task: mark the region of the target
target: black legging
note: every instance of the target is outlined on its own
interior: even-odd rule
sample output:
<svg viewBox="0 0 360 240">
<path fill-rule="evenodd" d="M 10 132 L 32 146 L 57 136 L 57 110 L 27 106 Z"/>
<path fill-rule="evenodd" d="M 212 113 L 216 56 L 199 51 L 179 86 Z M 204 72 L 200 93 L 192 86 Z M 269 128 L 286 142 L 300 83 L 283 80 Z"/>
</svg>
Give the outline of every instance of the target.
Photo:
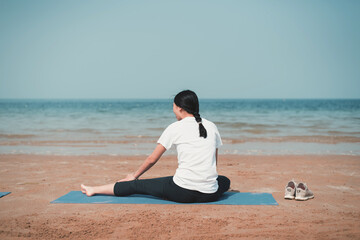
<svg viewBox="0 0 360 240">
<path fill-rule="evenodd" d="M 214 193 L 209 194 L 183 188 L 177 185 L 173 181 L 173 176 L 157 178 L 152 179 L 136 180 L 124 182 L 117 182 L 114 186 L 114 196 L 127 196 L 133 194 L 143 194 L 150 195 L 164 199 L 176 202 L 186 203 L 205 202 L 212 202 L 218 200 L 221 195 L 229 189 L 230 185 L 230 181 L 227 177 L 223 176 L 218 176 L 217 181 L 219 186 L 218 190 Z"/>
</svg>

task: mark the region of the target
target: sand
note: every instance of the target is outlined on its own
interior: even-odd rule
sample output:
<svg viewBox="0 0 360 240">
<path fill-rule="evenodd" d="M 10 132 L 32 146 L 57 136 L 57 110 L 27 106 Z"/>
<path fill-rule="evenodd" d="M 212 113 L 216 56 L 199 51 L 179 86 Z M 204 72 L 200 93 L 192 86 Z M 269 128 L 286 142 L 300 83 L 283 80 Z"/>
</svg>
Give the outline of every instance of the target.
<svg viewBox="0 0 360 240">
<path fill-rule="evenodd" d="M 91 185 L 110 183 L 125 177 L 127 173 L 135 170 L 142 162 L 145 156 L 55 156 L 33 155 L 0 155 L 0 191 L 11 191 L 12 193 L 0 199 L 0 239 L 57 239 L 61 238 L 72 239 L 243 239 L 360 239 L 360 156 L 256 156 L 220 155 L 219 173 L 228 176 L 232 181 L 231 189 L 246 192 L 271 192 L 280 206 L 231 206 L 209 205 L 140 205 L 50 204 L 50 202 L 72 190 L 79 190 L 80 183 Z M 306 182 L 315 195 L 314 199 L 303 202 L 283 199 L 285 184 L 292 179 Z M 165 156 L 142 177 L 148 178 L 173 175 L 177 164 L 175 156 Z"/>
</svg>

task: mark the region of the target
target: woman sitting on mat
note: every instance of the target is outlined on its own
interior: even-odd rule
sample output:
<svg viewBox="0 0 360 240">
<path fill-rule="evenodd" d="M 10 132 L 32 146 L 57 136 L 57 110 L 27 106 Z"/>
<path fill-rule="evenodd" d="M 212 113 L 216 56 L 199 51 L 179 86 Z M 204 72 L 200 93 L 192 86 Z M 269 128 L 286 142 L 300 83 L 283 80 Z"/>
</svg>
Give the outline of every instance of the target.
<svg viewBox="0 0 360 240">
<path fill-rule="evenodd" d="M 206 202 L 210 202 L 218 200 L 221 195 L 229 189 L 230 185 L 230 180 L 224 176 L 218 176 L 216 168 L 217 164 L 218 148 L 222 143 L 218 130 L 215 124 L 207 120 L 200 117 L 199 110 L 199 104 L 197 96 L 193 91 L 187 90 L 177 94 L 174 99 L 173 110 L 178 121 L 171 124 L 164 131 L 157 142 L 158 143 L 154 151 L 144 162 L 136 172 L 127 175 L 127 177 L 113 184 L 93 187 L 81 185 L 81 191 L 88 196 L 92 196 L 96 194 L 103 194 L 119 196 L 127 196 L 133 194 L 143 194 L 150 195 L 169 200 L 183 203 Z M 178 153 L 178 167 L 174 176 L 150 179 L 146 179 L 138 180 L 138 178 L 154 165 L 160 158 L 164 152 L 173 145 L 175 145 Z"/>
</svg>

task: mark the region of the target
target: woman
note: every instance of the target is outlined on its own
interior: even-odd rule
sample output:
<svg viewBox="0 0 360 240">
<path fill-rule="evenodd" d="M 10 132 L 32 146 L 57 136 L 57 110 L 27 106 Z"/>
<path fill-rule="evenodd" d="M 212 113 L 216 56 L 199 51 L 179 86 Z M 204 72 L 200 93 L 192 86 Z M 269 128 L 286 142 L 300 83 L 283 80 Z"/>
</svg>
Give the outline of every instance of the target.
<svg viewBox="0 0 360 240">
<path fill-rule="evenodd" d="M 166 199 L 177 202 L 187 203 L 200 202 L 209 202 L 216 201 L 225 192 L 230 188 L 230 180 L 224 176 L 218 176 L 216 171 L 218 152 L 218 147 L 222 145 L 220 135 L 214 123 L 200 117 L 199 110 L 199 104 L 197 96 L 193 91 L 186 90 L 177 94 L 174 99 L 173 110 L 178 121 L 173 123 L 166 128 L 158 140 L 156 148 L 153 152 L 144 162 L 136 172 L 127 175 L 127 177 L 114 184 L 92 187 L 81 185 L 82 192 L 89 196 L 97 194 L 105 194 L 119 196 L 125 196 L 133 194 L 144 194 Z M 169 149 L 173 145 L 175 145 L 178 153 L 178 167 L 174 176 L 161 178 L 138 180 L 138 178 L 154 165 L 160 158 L 165 151 Z"/>
</svg>

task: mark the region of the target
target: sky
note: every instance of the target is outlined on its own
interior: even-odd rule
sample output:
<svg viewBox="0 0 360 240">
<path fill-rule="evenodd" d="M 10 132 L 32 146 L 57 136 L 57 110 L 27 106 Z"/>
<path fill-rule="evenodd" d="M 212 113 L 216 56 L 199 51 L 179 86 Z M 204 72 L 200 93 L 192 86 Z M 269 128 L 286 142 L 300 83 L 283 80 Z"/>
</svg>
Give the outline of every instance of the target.
<svg viewBox="0 0 360 240">
<path fill-rule="evenodd" d="M 185 89 L 192 89 L 202 98 L 274 98 L 278 99 L 299 98 L 360 98 L 360 0 L 306 0 L 300 1 L 278 0 L 185 0 L 177 1 L 167 0 L 139 1 L 121 0 L 111 1 L 73 0 L 0 0 L 0 98 L 69 98 L 76 99 L 168 98 Z"/>
</svg>

